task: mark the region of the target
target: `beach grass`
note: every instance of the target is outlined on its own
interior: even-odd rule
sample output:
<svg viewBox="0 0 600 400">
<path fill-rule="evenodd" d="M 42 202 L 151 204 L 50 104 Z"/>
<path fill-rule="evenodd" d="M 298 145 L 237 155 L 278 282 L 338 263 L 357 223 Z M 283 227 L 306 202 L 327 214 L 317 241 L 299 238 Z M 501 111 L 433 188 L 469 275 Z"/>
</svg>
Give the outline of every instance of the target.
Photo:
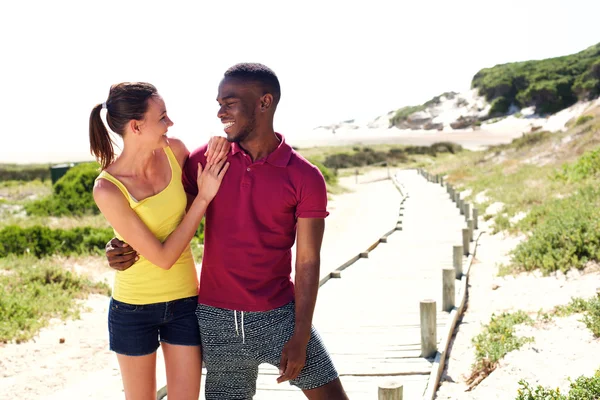
<svg viewBox="0 0 600 400">
<path fill-rule="evenodd" d="M 62 265 L 52 258 L 37 259 L 31 256 L 24 256 L 18 257 L 10 256 L 0 260 L 0 321 L 0 342 L 21 342 L 32 338 L 40 329 L 48 324 L 51 318 L 57 317 L 64 319 L 70 317 L 78 317 L 81 307 L 75 300 L 80 299 L 91 293 L 110 295 L 110 288 L 106 283 L 93 281 L 88 278 L 69 271 Z"/>
</svg>

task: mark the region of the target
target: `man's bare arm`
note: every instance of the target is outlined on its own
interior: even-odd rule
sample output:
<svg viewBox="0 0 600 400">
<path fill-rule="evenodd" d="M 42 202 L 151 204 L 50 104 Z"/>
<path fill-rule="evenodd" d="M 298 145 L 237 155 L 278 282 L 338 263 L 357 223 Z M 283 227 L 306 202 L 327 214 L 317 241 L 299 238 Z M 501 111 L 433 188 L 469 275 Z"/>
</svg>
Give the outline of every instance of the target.
<svg viewBox="0 0 600 400">
<path fill-rule="evenodd" d="M 320 271 L 320 252 L 325 223 L 323 218 L 299 218 L 297 226 L 297 252 L 295 270 L 295 326 L 293 335 L 283 348 L 280 366 L 280 377 L 276 380 L 280 382 L 296 378 L 304 366 L 306 359 L 306 349 L 311 333 L 313 315 L 317 297 Z"/>
</svg>

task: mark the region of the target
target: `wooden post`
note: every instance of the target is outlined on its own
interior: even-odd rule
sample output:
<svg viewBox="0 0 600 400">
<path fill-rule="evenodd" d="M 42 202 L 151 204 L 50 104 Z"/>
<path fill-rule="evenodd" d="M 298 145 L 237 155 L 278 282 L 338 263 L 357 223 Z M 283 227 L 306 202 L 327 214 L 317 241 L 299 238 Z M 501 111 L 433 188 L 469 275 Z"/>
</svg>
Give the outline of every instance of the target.
<svg viewBox="0 0 600 400">
<path fill-rule="evenodd" d="M 457 245 L 453 246 L 453 266 L 455 270 L 455 275 L 456 279 L 461 279 L 463 273 L 462 269 L 463 267 L 462 263 L 463 259 L 463 249 L 461 245 Z"/>
<path fill-rule="evenodd" d="M 443 188 L 444 184 L 444 179 L 442 175 L 440 178 L 440 184 Z"/>
<path fill-rule="evenodd" d="M 157 393 L 157 400 L 161 400 L 165 398 L 167 395 L 167 387 L 165 384 L 165 386 L 158 390 Z"/>
<path fill-rule="evenodd" d="M 470 203 L 465 203 L 464 202 L 463 207 L 465 218 L 465 222 L 466 220 L 467 222 L 470 217 Z"/>
<path fill-rule="evenodd" d="M 454 308 L 455 304 L 455 272 L 454 268 L 450 267 L 444 267 L 442 273 L 443 271 L 443 282 L 442 305 L 442 310 L 449 312 Z"/>
<path fill-rule="evenodd" d="M 463 228 L 462 231 L 463 251 L 463 255 L 468 256 L 470 251 L 469 247 L 470 245 L 470 239 L 469 234 L 470 236 L 469 229 L 467 228 Z"/>
<path fill-rule="evenodd" d="M 435 300 L 427 299 L 420 302 L 420 316 L 421 338 L 421 357 L 433 357 L 437 351 L 437 325 L 436 304 Z"/>
<path fill-rule="evenodd" d="M 463 215 L 464 213 L 463 203 L 464 205 L 464 199 L 459 198 L 458 202 L 458 206 L 460 214 Z"/>
<path fill-rule="evenodd" d="M 386 382 L 379 385 L 378 392 L 378 400 L 403 400 L 403 385 L 399 383 L 393 382 Z"/>
<path fill-rule="evenodd" d="M 454 200 L 456 204 L 457 209 L 459 206 L 460 194 L 459 192 L 455 192 L 455 195 Z"/>
<path fill-rule="evenodd" d="M 473 220 L 471 219 L 470 218 L 467 222 L 467 224 L 469 232 L 469 240 L 471 243 L 474 239 L 473 230 Z"/>
<path fill-rule="evenodd" d="M 340 279 L 341 277 L 341 271 L 332 271 L 330 274 L 330 278 L 335 279 Z"/>
<path fill-rule="evenodd" d="M 478 230 L 478 210 L 477 208 L 473 208 L 472 212 L 473 226 L 474 230 Z"/>
</svg>

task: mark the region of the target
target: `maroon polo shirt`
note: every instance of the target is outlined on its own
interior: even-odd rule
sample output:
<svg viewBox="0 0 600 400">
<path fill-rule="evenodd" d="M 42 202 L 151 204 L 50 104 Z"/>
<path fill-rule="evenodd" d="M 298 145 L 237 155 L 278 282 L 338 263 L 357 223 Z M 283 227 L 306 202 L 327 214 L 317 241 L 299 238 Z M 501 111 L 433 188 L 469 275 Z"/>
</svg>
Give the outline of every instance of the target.
<svg viewBox="0 0 600 400">
<path fill-rule="evenodd" d="M 200 278 L 199 303 L 215 307 L 241 311 L 267 311 L 283 306 L 294 299 L 294 287 L 291 277 L 291 249 L 295 240 L 297 218 L 325 218 L 328 214 L 326 185 L 321 172 L 290 147 L 281 135 L 277 134 L 281 141 L 278 147 L 265 158 L 254 162 L 237 144 L 232 143 L 232 150 L 228 156 L 230 165 L 216 196 L 210 204 L 206 213 L 205 244 Z M 184 185 L 187 193 L 197 195 L 197 163 L 205 164 L 206 145 L 191 153 L 184 169 Z"/>
</svg>

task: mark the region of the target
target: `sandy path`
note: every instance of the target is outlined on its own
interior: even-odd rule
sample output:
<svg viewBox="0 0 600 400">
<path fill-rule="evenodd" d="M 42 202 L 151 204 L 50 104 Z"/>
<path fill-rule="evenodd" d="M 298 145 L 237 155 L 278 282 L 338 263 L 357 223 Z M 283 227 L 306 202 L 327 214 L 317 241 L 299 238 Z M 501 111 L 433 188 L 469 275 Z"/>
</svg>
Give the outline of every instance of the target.
<svg viewBox="0 0 600 400">
<path fill-rule="evenodd" d="M 81 320 L 53 321 L 50 327 L 42 330 L 34 340 L 23 344 L 0 345 L 0 386 L 4 394 L 10 394 L 11 398 L 26 399 L 106 399 L 123 398 L 120 376 L 116 357 L 108 350 L 106 321 L 108 297 L 95 295 L 83 302 L 87 310 L 81 313 Z M 323 274 L 337 267 L 338 260 L 345 260 L 360 251 L 394 226 L 397 218 L 399 195 L 389 180 L 366 183 L 388 175 L 382 170 L 360 176 L 358 184 L 354 183 L 354 177 L 340 179 L 341 183 L 349 187 L 352 192 L 334 196 L 329 206 L 331 214 L 328 218 L 322 254 Z M 99 266 L 96 259 L 89 270 L 102 279 L 112 280 L 112 274 L 107 267 Z M 160 351 L 157 372 L 159 387 L 165 383 L 162 355 Z M 84 273 L 85 267 L 81 266 L 77 270 Z"/>
<path fill-rule="evenodd" d="M 465 392 L 467 386 L 465 380 L 474 361 L 474 349 L 470 340 L 481 332 L 482 324 L 488 324 L 493 313 L 525 311 L 535 320 L 539 310 L 549 311 L 557 305 L 570 303 L 571 296 L 589 298 L 595 294 L 596 287 L 600 285 L 600 272 L 582 274 L 575 272 L 553 276 L 543 277 L 538 273 L 497 278 L 498 265 L 509 262 L 508 252 L 518 244 L 519 238 L 507 238 L 500 234 L 492 236 L 484 234 L 480 240 L 475 263 L 470 270 L 468 306 L 451 345 L 447 368 L 442 378 L 442 383 L 436 399 L 512 399 L 516 398 L 519 379 L 525 379 L 531 384 L 562 388 L 561 392 L 565 393 L 569 386 L 568 377 L 576 378 L 581 375 L 591 376 L 600 365 L 600 339 L 594 339 L 592 334 L 580 320 L 581 315 L 555 319 L 548 323 L 538 323 L 534 327 L 524 326 L 518 327 L 517 332 L 519 336 L 534 337 L 535 341 L 507 355 L 496 369 L 472 391 Z M 489 232 L 484 223 L 482 230 Z"/>
</svg>

